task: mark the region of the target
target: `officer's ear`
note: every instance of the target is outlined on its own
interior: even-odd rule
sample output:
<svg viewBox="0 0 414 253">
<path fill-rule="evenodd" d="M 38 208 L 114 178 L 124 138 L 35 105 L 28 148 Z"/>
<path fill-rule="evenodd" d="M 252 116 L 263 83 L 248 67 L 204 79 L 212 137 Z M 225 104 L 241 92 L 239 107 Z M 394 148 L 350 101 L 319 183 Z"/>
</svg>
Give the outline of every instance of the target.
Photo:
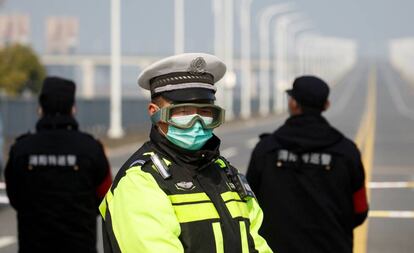
<svg viewBox="0 0 414 253">
<path fill-rule="evenodd" d="M 302 109 L 300 105 L 294 98 L 289 96 L 288 101 L 288 108 L 290 115 L 297 115 L 302 113 Z"/>
<path fill-rule="evenodd" d="M 73 116 L 77 113 L 77 109 L 76 106 L 72 106 L 71 111 L 71 115 Z"/>
<path fill-rule="evenodd" d="M 151 116 L 157 111 L 160 109 L 155 103 L 151 102 L 148 105 L 148 114 Z"/>
<path fill-rule="evenodd" d="M 37 112 L 40 117 L 43 116 L 43 109 L 39 106 L 37 110 Z"/>
<path fill-rule="evenodd" d="M 330 106 L 330 102 L 328 99 L 325 103 L 322 111 L 324 111 L 328 110 L 328 109 Z"/>
<path fill-rule="evenodd" d="M 151 116 L 158 110 L 163 107 L 167 106 L 171 104 L 172 103 L 160 95 L 155 97 L 154 97 L 148 105 L 148 114 Z"/>
</svg>

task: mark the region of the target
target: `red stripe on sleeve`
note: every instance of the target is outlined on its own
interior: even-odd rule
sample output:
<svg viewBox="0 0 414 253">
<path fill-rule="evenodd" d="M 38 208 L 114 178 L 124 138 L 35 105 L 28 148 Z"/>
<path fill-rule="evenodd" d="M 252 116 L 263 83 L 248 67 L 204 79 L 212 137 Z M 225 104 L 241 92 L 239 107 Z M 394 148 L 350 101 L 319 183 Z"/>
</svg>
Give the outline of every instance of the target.
<svg viewBox="0 0 414 253">
<path fill-rule="evenodd" d="M 97 188 L 97 191 L 98 197 L 102 198 L 104 197 L 111 186 L 112 182 L 112 176 L 110 171 L 108 168 L 108 172 L 106 177 L 105 178 Z"/>
<path fill-rule="evenodd" d="M 367 211 L 368 209 L 367 197 L 366 190 L 365 186 L 363 186 L 353 194 L 353 198 L 354 212 L 357 213 L 362 213 Z"/>
</svg>

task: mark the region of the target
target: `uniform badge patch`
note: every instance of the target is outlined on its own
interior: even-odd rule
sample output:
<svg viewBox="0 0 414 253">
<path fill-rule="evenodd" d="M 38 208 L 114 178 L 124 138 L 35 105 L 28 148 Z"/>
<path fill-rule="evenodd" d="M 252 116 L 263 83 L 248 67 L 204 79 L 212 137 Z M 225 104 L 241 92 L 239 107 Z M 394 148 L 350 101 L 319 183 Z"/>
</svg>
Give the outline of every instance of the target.
<svg viewBox="0 0 414 253">
<path fill-rule="evenodd" d="M 195 186 L 192 181 L 188 182 L 182 181 L 183 182 L 179 182 L 175 184 L 176 188 L 179 190 L 184 190 L 186 191 L 191 190 L 195 188 Z"/>
</svg>

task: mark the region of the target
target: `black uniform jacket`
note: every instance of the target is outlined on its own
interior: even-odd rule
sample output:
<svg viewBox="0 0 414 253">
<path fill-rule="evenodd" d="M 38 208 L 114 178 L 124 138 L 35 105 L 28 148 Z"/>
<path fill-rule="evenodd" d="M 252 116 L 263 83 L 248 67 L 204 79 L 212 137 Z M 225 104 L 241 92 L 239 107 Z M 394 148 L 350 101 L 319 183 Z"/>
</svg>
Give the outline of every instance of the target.
<svg viewBox="0 0 414 253">
<path fill-rule="evenodd" d="M 353 240 L 353 228 L 362 223 L 366 217 L 368 208 L 364 184 L 364 171 L 359 152 L 355 144 L 335 129 L 319 114 L 305 114 L 290 117 L 283 126 L 276 130 L 273 134 L 263 135 L 253 152 L 247 174 L 247 178 L 264 212 L 264 218 L 261 233 L 273 250 L 280 253 L 310 253 L 315 252 L 338 253 L 352 252 Z"/>
<path fill-rule="evenodd" d="M 78 125 L 74 118 L 67 116 L 42 117 L 37 124 L 37 132 L 33 134 L 27 134 L 17 138 L 16 143 L 12 146 L 5 172 L 7 192 L 11 205 L 17 210 L 18 226 L 19 252 L 96 252 L 96 217 L 98 213 L 97 208 L 101 197 L 105 194 L 111 183 L 109 165 L 104 153 L 102 145 L 91 136 L 78 131 Z"/>
</svg>

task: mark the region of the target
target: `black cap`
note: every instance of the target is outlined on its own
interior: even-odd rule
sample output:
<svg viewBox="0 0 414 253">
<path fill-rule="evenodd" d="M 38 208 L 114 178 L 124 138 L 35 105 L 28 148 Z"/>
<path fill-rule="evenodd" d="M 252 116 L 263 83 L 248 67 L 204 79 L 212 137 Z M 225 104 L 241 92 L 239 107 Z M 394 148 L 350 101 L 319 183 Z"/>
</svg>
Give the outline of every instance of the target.
<svg viewBox="0 0 414 253">
<path fill-rule="evenodd" d="M 214 91 L 200 88 L 190 88 L 192 89 L 188 89 L 176 90 L 160 93 L 161 96 L 175 102 L 189 102 L 203 100 L 208 100 L 212 101 L 216 100 Z M 156 96 L 151 96 L 154 97 Z"/>
<path fill-rule="evenodd" d="M 328 98 L 330 89 L 326 82 L 319 78 L 314 76 L 302 76 L 295 79 L 293 83 L 293 88 L 286 91 L 289 95 L 297 101 L 301 106 L 310 108 L 314 109 L 323 110 L 325 104 Z"/>
<path fill-rule="evenodd" d="M 67 79 L 56 77 L 47 77 L 43 82 L 43 84 L 39 99 L 40 104 L 45 115 L 46 114 L 52 115 L 57 114 L 70 114 L 72 108 L 74 104 L 75 98 L 75 83 L 72 81 Z"/>
</svg>

